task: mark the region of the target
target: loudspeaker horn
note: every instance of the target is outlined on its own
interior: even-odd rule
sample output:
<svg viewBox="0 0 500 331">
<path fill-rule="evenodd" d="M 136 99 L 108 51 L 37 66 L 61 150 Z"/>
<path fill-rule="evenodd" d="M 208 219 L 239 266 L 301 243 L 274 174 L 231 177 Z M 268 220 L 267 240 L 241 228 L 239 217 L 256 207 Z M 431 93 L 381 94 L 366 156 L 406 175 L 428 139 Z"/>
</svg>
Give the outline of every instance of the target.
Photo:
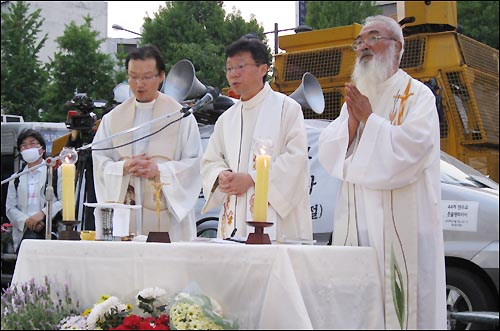
<svg viewBox="0 0 500 331">
<path fill-rule="evenodd" d="M 205 85 L 196 78 L 194 65 L 188 59 L 183 59 L 174 64 L 170 70 L 161 89 L 163 93 L 170 96 L 179 102 L 200 97 L 205 94 L 207 89 Z"/>
<path fill-rule="evenodd" d="M 130 88 L 129 84 L 125 82 L 122 82 L 117 85 L 113 90 L 114 96 L 114 100 L 118 103 L 122 103 L 133 95 L 133 93 Z"/>
<path fill-rule="evenodd" d="M 325 104 L 323 92 L 321 87 L 318 81 L 313 75 L 308 72 L 305 72 L 302 78 L 302 81 L 300 85 L 290 96 L 293 99 L 299 103 L 303 107 L 312 109 L 316 114 L 322 114 L 325 108 Z"/>
</svg>

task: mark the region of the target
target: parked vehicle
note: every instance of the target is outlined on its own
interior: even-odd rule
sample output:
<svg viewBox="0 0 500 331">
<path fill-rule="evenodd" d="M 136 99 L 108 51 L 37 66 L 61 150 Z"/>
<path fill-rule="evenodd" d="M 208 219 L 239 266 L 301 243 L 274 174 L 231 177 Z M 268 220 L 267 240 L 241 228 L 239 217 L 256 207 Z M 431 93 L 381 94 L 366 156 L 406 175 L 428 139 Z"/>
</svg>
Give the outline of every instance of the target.
<svg viewBox="0 0 500 331">
<path fill-rule="evenodd" d="M 444 238 L 447 285 L 448 312 L 481 311 L 498 311 L 499 287 L 499 185 L 476 170 L 444 152 L 441 152 L 441 179 L 443 232 Z M 341 181 L 332 177 L 324 171 L 317 158 L 317 141 L 322 129 L 328 125 L 331 121 L 305 119 L 309 147 L 310 175 L 310 192 L 313 229 L 313 236 L 317 245 L 325 245 L 329 244 L 333 229 L 335 204 Z M 216 237 L 219 210 L 213 210 L 201 216 L 200 212 L 205 200 L 201 192 L 196 207 L 196 216 L 199 236 Z M 200 126 L 202 144 L 205 149 L 210 136 L 213 131 L 213 125 Z M 449 329 L 469 329 L 475 325 L 449 318 Z"/>
</svg>

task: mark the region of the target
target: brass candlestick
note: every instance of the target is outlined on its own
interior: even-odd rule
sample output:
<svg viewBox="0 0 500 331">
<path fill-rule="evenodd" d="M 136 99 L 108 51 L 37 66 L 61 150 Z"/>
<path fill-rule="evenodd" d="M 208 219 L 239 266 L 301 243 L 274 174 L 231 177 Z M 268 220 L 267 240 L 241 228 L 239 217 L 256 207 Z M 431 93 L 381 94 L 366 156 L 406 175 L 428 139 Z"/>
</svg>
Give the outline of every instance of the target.
<svg viewBox="0 0 500 331">
<path fill-rule="evenodd" d="M 151 179 L 151 184 L 154 189 L 154 195 L 157 219 L 157 224 L 158 232 L 150 232 L 148 235 L 147 242 L 151 242 L 170 243 L 170 238 L 168 232 L 160 232 L 160 208 L 162 193 L 162 185 L 169 185 L 169 183 L 162 183 L 161 181 L 159 171 L 155 177 Z"/>
</svg>

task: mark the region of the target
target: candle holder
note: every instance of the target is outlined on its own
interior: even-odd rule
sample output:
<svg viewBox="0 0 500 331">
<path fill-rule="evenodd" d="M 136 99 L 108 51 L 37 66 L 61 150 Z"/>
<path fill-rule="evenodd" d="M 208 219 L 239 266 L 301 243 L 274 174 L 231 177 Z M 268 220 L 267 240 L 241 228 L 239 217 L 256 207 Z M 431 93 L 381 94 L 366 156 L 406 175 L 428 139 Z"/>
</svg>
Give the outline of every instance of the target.
<svg viewBox="0 0 500 331">
<path fill-rule="evenodd" d="M 81 222 L 77 220 L 64 220 L 63 219 L 62 224 L 66 226 L 66 230 L 62 231 L 59 232 L 59 240 L 81 240 L 79 232 L 74 230 L 74 226 Z"/>
<path fill-rule="evenodd" d="M 269 227 L 273 225 L 273 223 L 269 222 L 265 222 L 247 221 L 246 223 L 251 226 L 255 227 L 255 232 L 249 234 L 247 239 L 246 244 L 271 244 L 271 242 L 270 238 L 268 234 L 264 233 L 264 229 L 265 227 Z"/>
<path fill-rule="evenodd" d="M 150 242 L 167 243 L 171 243 L 170 239 L 169 234 L 168 232 L 149 232 L 146 242 Z"/>
</svg>

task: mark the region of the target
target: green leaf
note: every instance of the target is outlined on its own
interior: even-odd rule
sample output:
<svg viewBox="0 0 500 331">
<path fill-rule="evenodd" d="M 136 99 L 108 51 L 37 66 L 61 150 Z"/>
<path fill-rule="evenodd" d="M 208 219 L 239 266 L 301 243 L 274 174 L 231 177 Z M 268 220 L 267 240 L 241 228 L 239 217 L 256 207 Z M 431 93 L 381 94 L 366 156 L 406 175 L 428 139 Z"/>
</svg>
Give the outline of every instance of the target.
<svg viewBox="0 0 500 331">
<path fill-rule="evenodd" d="M 403 327 L 406 315 L 405 302 L 405 297 L 404 284 L 403 277 L 398 264 L 395 256 L 393 247 L 391 247 L 391 287 L 394 305 L 400 326 L 401 330 Z"/>
</svg>

